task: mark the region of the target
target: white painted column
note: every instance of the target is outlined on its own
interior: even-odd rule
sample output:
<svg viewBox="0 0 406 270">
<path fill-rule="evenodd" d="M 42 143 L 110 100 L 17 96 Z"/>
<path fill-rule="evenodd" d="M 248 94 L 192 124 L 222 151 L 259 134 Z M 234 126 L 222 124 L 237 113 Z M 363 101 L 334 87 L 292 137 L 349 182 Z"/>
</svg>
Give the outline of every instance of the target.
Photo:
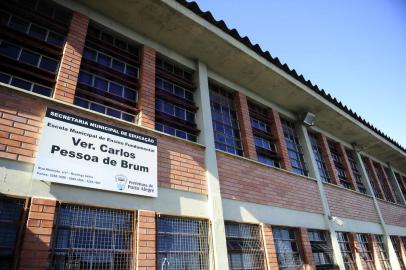
<svg viewBox="0 0 406 270">
<path fill-rule="evenodd" d="M 361 169 L 361 173 L 363 178 L 366 179 L 366 183 L 367 185 L 366 187 L 369 193 L 372 196 L 375 208 L 378 214 L 383 233 L 384 242 L 386 249 L 388 253 L 390 263 L 392 267 L 392 269 L 400 269 L 400 265 L 389 235 L 386 228 L 386 225 L 379 207 L 379 205 L 372 188 L 368 174 L 362 160 L 360 152 L 356 149 L 354 148 L 356 155 L 356 161 Z"/>
<path fill-rule="evenodd" d="M 338 241 L 336 232 L 329 218 L 331 214 L 321 178 L 310 140 L 307 129 L 303 124 L 299 123 L 296 128 L 297 128 L 299 139 L 302 147 L 307 164 L 310 176 L 316 179 L 324 213 L 324 219 L 330 234 L 330 237 L 334 255 L 335 261 L 341 270 L 345 270 L 344 262 L 343 259 Z"/>
<path fill-rule="evenodd" d="M 195 96 L 196 104 L 198 105 L 199 109 L 196 115 L 196 119 L 201 131 L 198 141 L 206 146 L 205 153 L 206 179 L 208 187 L 208 200 L 209 214 L 211 221 L 211 229 L 213 248 L 214 269 L 229 270 L 228 261 L 224 220 L 223 215 L 222 202 L 217 164 L 215 144 L 214 141 L 210 103 L 207 68 L 205 64 L 198 62 L 197 64 L 198 86 Z"/>
<path fill-rule="evenodd" d="M 392 168 L 390 163 L 388 163 L 389 173 L 391 175 L 388 175 L 389 181 L 390 181 L 392 185 L 391 185 L 394 189 L 395 194 L 396 192 L 396 198 L 401 200 L 399 203 L 403 205 L 406 205 L 406 198 L 404 197 L 397 179 L 396 178 L 395 173 Z"/>
</svg>

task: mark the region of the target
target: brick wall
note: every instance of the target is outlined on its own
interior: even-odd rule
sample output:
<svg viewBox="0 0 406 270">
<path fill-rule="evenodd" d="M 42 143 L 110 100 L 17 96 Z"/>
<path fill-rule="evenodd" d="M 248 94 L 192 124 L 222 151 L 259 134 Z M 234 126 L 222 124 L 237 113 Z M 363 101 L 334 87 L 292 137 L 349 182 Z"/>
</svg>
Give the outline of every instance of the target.
<svg viewBox="0 0 406 270">
<path fill-rule="evenodd" d="M 358 269 L 369 269 L 365 267 L 363 260 L 362 260 L 359 252 L 360 250 L 360 246 L 358 241 L 356 237 L 356 234 L 351 232 L 352 233 L 348 233 L 351 249 L 354 255 L 355 263 Z"/>
<path fill-rule="evenodd" d="M 240 92 L 236 91 L 234 95 L 234 98 L 236 105 L 237 116 L 239 121 L 241 136 L 242 143 L 245 157 L 255 160 L 257 159 L 256 150 L 252 130 L 249 112 L 247 100 L 246 96 Z"/>
<path fill-rule="evenodd" d="M 406 207 L 397 205 L 387 202 L 380 200 L 378 200 L 378 204 L 385 222 L 387 224 L 399 226 L 406 227 Z"/>
<path fill-rule="evenodd" d="M 264 249 L 266 253 L 267 262 L 268 266 L 269 267 L 265 269 L 279 270 L 278 262 L 275 248 L 275 244 L 273 236 L 272 227 L 271 225 L 267 224 L 261 224 L 264 238 Z"/>
<path fill-rule="evenodd" d="M 370 197 L 361 194 L 328 184 L 324 184 L 324 190 L 325 190 L 331 212 L 333 216 L 343 217 L 348 218 L 367 221 L 372 222 L 379 223 L 379 218 L 374 206 L 373 199 Z"/>
<path fill-rule="evenodd" d="M 200 193 L 207 193 L 207 188 L 205 175 L 204 152 L 204 148 L 200 146 L 189 143 L 181 142 L 177 139 L 143 130 L 135 126 L 128 126 L 103 117 L 88 113 L 78 109 L 72 109 L 67 106 L 55 104 L 51 102 L 25 94 L 11 90 L 0 90 L 0 158 L 4 158 L 26 162 L 34 163 L 39 142 L 42 122 L 47 106 L 60 110 L 65 111 L 95 120 L 123 128 L 130 129 L 136 132 L 156 137 L 158 140 L 158 180 L 159 186 Z"/>
<path fill-rule="evenodd" d="M 286 170 L 291 171 L 292 169 L 289 157 L 283 130 L 279 113 L 275 109 L 269 108 L 269 117 L 272 123 L 272 130 L 271 128 L 272 135 L 275 139 L 275 143 L 277 150 L 279 156 L 281 160 L 280 163 L 281 163 L 281 167 Z"/>
<path fill-rule="evenodd" d="M 300 244 L 302 251 L 304 265 L 304 269 L 306 270 L 310 270 L 315 269 L 315 265 L 314 263 L 312 251 L 310 242 L 308 237 L 308 233 L 306 228 L 300 228 L 298 229 L 299 235 Z"/>
<path fill-rule="evenodd" d="M 155 73 L 156 57 L 156 53 L 154 49 L 144 45 L 141 54 L 140 83 L 140 87 L 138 95 L 138 108 L 140 109 L 139 118 L 139 124 L 146 127 L 153 129 L 155 128 Z"/>
<path fill-rule="evenodd" d="M 55 88 L 55 98 L 69 103 L 73 103 L 78 77 L 82 55 L 86 37 L 89 20 L 90 19 L 86 16 L 73 11 L 71 22 L 60 65 Z"/>
<path fill-rule="evenodd" d="M 55 213 L 56 201 L 52 200 L 36 198 L 32 198 L 29 210 L 27 223 L 23 240 L 20 259 L 19 269 L 46 269 L 48 264 L 48 258 L 51 240 L 53 222 Z"/>
<path fill-rule="evenodd" d="M 234 156 L 229 155 L 221 152 L 217 152 L 217 157 L 219 173 L 221 193 L 224 198 L 233 199 L 237 200 L 286 208 L 316 213 L 323 213 L 319 194 L 316 182 L 303 177 L 294 175 L 289 173 Z"/>
<path fill-rule="evenodd" d="M 370 244 L 371 249 L 373 258 L 374 260 L 375 266 L 377 270 L 381 270 L 385 269 L 384 266 L 384 265 L 381 261 L 381 257 L 379 252 L 379 248 L 374 235 L 368 235 L 368 240 Z"/>
<path fill-rule="evenodd" d="M 155 212 L 139 210 L 137 220 L 137 248 L 138 246 L 137 255 L 138 256 L 137 263 L 137 270 L 156 270 L 156 221 Z"/>
</svg>

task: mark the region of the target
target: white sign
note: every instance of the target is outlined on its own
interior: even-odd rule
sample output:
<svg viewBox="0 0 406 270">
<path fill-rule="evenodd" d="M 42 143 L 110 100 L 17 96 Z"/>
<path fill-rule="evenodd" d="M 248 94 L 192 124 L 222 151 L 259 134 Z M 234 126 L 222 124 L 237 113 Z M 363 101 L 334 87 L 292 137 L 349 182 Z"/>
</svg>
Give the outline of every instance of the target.
<svg viewBox="0 0 406 270">
<path fill-rule="evenodd" d="M 95 121 L 52 109 L 48 109 L 46 115 L 33 175 L 34 179 L 85 187 L 148 196 L 157 197 L 157 139 Z"/>
</svg>

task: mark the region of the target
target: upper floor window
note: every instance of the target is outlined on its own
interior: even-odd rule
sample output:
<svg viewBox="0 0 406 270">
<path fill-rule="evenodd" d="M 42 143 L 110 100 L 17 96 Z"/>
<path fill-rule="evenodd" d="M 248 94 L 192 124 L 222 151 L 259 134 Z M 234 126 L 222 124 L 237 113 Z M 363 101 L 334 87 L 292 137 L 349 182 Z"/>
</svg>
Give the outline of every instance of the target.
<svg viewBox="0 0 406 270">
<path fill-rule="evenodd" d="M 239 126 L 237 116 L 235 109 L 233 94 L 227 91 L 221 87 L 212 83 L 209 84 L 210 91 L 210 101 L 212 117 L 215 145 L 216 149 L 217 149 L 238 155 L 243 156 L 243 151 L 241 143 Z"/>
<path fill-rule="evenodd" d="M 229 263 L 229 268 L 233 270 L 246 269 L 264 269 L 264 250 L 261 239 L 260 229 L 258 225 L 248 224 L 244 224 L 232 222 L 226 222 L 225 224 L 227 247 Z"/>
<path fill-rule="evenodd" d="M 384 270 L 390 270 L 392 269 L 390 263 L 388 253 L 383 240 L 383 236 L 381 235 L 375 235 L 375 239 L 377 244 L 377 248 L 379 259 L 381 262 L 382 267 L 383 265 Z"/>
<path fill-rule="evenodd" d="M 368 269 L 372 270 L 375 269 L 373 257 L 372 250 L 370 246 L 371 244 L 368 240 L 368 236 L 365 234 L 361 234 L 357 233 L 356 236 L 360 247 L 359 252 L 362 261 L 363 260 L 367 266 L 367 270 Z"/>
<path fill-rule="evenodd" d="M 375 197 L 382 199 L 383 199 L 379 192 L 378 191 L 375 181 L 373 179 L 373 172 L 372 172 L 370 167 L 368 166 L 368 162 L 367 157 L 362 156 L 362 161 L 366 170 L 368 177 L 369 178 L 372 189 L 373 192 Z"/>
<path fill-rule="evenodd" d="M 361 193 L 366 194 L 366 189 L 362 179 L 361 173 L 358 167 L 358 165 L 355 158 L 356 152 L 355 154 L 353 150 L 346 149 L 346 152 L 348 159 L 354 178 L 355 178 L 356 186 L 357 191 Z"/>
<path fill-rule="evenodd" d="M 193 78 L 193 72 L 188 69 L 161 56 L 158 56 L 156 62 L 156 99 L 155 128 L 158 130 L 171 135 L 192 141 L 197 141 L 197 137 L 200 131 L 197 128 L 195 120 L 195 114 L 198 109 L 194 101 L 194 94 L 195 88 Z"/>
<path fill-rule="evenodd" d="M 314 230 L 308 230 L 308 235 L 312 250 L 313 258 L 317 270 L 325 269 L 329 269 L 333 268 L 334 260 L 332 247 L 328 237 L 326 231 Z"/>
<path fill-rule="evenodd" d="M 55 84 L 63 49 L 68 31 L 72 13 L 68 10 L 51 1 L 43 0 L 29 1 L 17 0 L 15 1 L 1 1 L 0 4 L 1 9 L 0 14 L 0 25 L 2 29 L 0 36 L 0 82 L 8 84 L 28 91 L 47 96 L 51 96 Z"/>
<path fill-rule="evenodd" d="M 90 22 L 88 29 L 75 96 L 74 103 L 79 106 L 114 117 L 131 122 L 135 122 L 135 116 L 138 112 L 136 107 L 138 98 L 137 94 L 139 73 L 139 50 L 137 45 L 123 37 L 117 34 L 105 29 L 93 22 Z"/>
<path fill-rule="evenodd" d="M 395 202 L 394 201 L 392 198 L 391 192 L 383 172 L 380 165 L 378 163 L 374 162 L 373 161 L 373 165 L 379 182 L 380 182 L 384 195 L 384 199 L 391 202 Z"/>
<path fill-rule="evenodd" d="M 284 119 L 281 119 L 284 135 L 291 164 L 293 173 L 294 172 L 308 177 L 308 172 L 306 166 L 303 153 L 302 148 L 299 142 L 298 136 L 295 128 L 294 123 Z"/>
<path fill-rule="evenodd" d="M 337 232 L 338 244 L 339 242 L 340 250 L 342 255 L 346 270 L 350 270 L 357 269 L 355 261 L 355 259 L 353 251 L 351 247 L 351 243 L 350 242 L 348 233 L 344 232 Z"/>
<path fill-rule="evenodd" d="M 395 173 L 395 177 L 397 182 L 398 182 L 399 185 L 404 198 L 406 199 L 406 179 L 404 182 L 402 179 L 401 175 L 397 173 Z"/>
<path fill-rule="evenodd" d="M 257 155 L 257 159 L 261 162 L 271 166 L 280 167 L 280 159 L 278 155 L 276 147 L 272 133 L 272 124 L 269 118 L 269 114 L 268 109 L 252 102 L 248 100 L 248 105 L 251 122 L 251 126 L 253 132 Z"/>
<path fill-rule="evenodd" d="M 337 175 L 339 179 L 340 183 L 341 186 L 346 188 L 351 189 L 351 185 L 347 175 L 347 173 L 344 166 L 342 158 L 338 150 L 338 146 L 336 142 L 330 141 L 328 141 L 328 143 L 330 151 L 335 167 Z"/>
<path fill-rule="evenodd" d="M 53 269 L 68 269 L 73 266 L 78 269 L 131 269 L 133 258 L 133 241 L 134 215 L 132 211 L 115 210 L 109 209 L 88 207 L 68 204 L 60 204 L 57 208 L 55 216 L 53 232 L 53 242 L 50 259 L 50 263 Z"/>
<path fill-rule="evenodd" d="M 391 169 L 389 167 L 385 167 L 384 165 L 383 169 L 386 174 L 388 182 L 388 185 L 391 187 L 397 203 L 401 203 L 402 201 L 401 194 L 397 192 L 396 191 L 396 183 L 393 181 L 397 181 L 396 179 L 392 179 L 393 175 Z"/>
<path fill-rule="evenodd" d="M 279 268 L 280 270 L 297 269 L 301 269 L 303 266 L 303 262 L 301 256 L 301 251 L 299 248 L 299 242 L 297 234 L 297 230 L 293 228 L 275 227 L 271 230 L 273 231 L 273 236 L 275 243 L 276 252 Z"/>
<path fill-rule="evenodd" d="M 322 149 L 316 136 L 317 135 L 313 133 L 309 133 L 309 137 L 314 155 L 315 159 L 321 179 L 324 182 L 329 183 L 331 182 L 327 169 L 325 162 L 323 158 Z"/>
<path fill-rule="evenodd" d="M 158 216 L 157 221 L 157 269 L 190 269 L 209 270 L 209 226 L 207 220 L 165 216 Z"/>
</svg>

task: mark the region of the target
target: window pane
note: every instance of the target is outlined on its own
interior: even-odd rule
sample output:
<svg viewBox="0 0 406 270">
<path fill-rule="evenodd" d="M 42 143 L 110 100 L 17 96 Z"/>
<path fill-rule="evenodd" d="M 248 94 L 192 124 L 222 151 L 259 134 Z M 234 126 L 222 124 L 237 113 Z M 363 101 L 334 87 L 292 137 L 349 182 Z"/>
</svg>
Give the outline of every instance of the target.
<svg viewBox="0 0 406 270">
<path fill-rule="evenodd" d="M 48 71 L 55 73 L 57 71 L 58 63 L 58 62 L 52 59 L 44 57 L 42 57 L 40 65 L 40 67 Z"/>
<path fill-rule="evenodd" d="M 38 85 L 34 85 L 32 91 L 39 94 L 47 96 L 51 96 L 50 95 L 52 91 L 52 89 Z"/>
<path fill-rule="evenodd" d="M 1 54 L 8 57 L 15 59 L 17 59 L 20 51 L 20 48 L 11 44 L 3 42 L 1 42 L 0 47 L 0 54 Z"/>
<path fill-rule="evenodd" d="M 107 91 L 108 87 L 108 82 L 105 80 L 98 77 L 95 77 L 94 80 L 94 87 L 103 91 Z"/>
<path fill-rule="evenodd" d="M 32 24 L 30 27 L 29 34 L 31 36 L 36 38 L 40 40 L 45 40 L 47 34 L 47 30 L 43 28 Z"/>
<path fill-rule="evenodd" d="M 40 55 L 24 50 L 21 53 L 19 60 L 23 62 L 34 66 L 37 66 L 40 58 Z"/>
<path fill-rule="evenodd" d="M 21 79 L 16 78 L 12 78 L 11 85 L 27 90 L 31 90 L 31 86 L 33 84 L 29 82 Z"/>
</svg>

